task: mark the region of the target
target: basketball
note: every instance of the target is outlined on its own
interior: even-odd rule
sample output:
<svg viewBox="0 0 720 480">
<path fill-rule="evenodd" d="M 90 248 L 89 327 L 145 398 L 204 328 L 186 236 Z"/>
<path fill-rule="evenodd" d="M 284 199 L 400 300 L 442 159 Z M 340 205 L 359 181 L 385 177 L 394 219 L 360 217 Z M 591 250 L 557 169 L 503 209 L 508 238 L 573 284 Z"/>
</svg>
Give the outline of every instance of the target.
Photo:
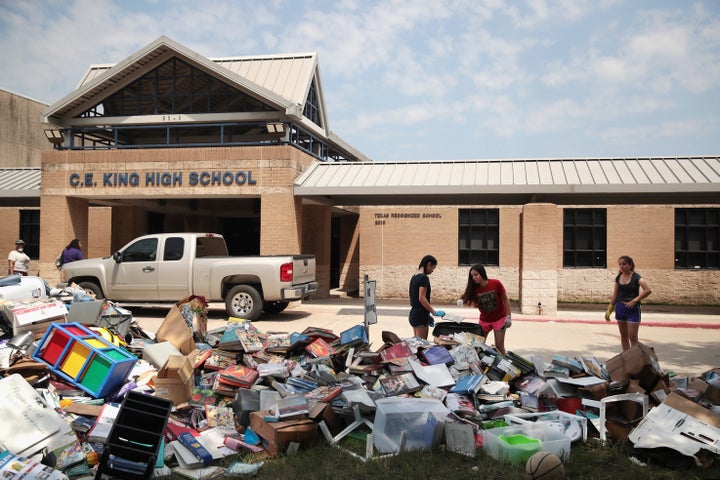
<svg viewBox="0 0 720 480">
<path fill-rule="evenodd" d="M 525 480 L 561 480 L 565 479 L 565 472 L 563 464 L 559 457 L 549 452 L 539 452 L 532 455 L 527 461 L 525 471 Z"/>
</svg>

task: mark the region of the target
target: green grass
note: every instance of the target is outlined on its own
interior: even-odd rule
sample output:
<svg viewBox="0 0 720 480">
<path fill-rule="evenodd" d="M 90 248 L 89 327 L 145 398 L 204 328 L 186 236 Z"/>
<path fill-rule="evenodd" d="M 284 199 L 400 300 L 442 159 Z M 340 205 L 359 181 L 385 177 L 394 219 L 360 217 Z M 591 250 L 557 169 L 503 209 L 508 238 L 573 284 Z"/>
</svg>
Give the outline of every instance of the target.
<svg viewBox="0 0 720 480">
<path fill-rule="evenodd" d="M 415 451 L 363 461 L 347 453 L 344 448 L 364 456 L 365 445 L 363 441 L 346 437 L 341 444 L 343 449 L 330 446 L 323 440 L 292 455 L 281 455 L 274 458 L 264 458 L 256 454 L 238 455 L 224 459 L 223 465 L 228 465 L 234 460 L 240 460 L 248 463 L 265 462 L 255 478 L 261 480 L 306 480 L 369 479 L 398 480 L 416 479 L 431 480 L 492 480 L 523 479 L 525 465 L 515 465 L 496 460 L 479 449 L 473 458 L 440 449 L 429 451 Z M 602 446 L 592 439 L 586 443 L 573 443 L 570 459 L 564 466 L 567 479 L 600 480 L 659 479 L 663 480 L 698 479 L 720 479 L 720 458 L 716 455 L 704 455 L 708 459 L 716 459 L 711 465 L 705 468 L 696 467 L 690 458 L 665 449 L 653 453 L 651 459 L 647 454 L 623 445 L 609 444 Z M 642 466 L 632 462 L 631 457 L 637 458 L 647 464 Z"/>
</svg>

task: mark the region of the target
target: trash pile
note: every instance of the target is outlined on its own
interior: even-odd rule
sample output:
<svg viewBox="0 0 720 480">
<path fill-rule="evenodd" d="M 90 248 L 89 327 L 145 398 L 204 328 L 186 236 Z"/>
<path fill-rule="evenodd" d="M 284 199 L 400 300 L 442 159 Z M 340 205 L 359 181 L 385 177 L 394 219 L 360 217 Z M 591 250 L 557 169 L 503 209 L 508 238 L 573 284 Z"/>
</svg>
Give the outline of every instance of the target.
<svg viewBox="0 0 720 480">
<path fill-rule="evenodd" d="M 0 354 L 0 434 L 0 475 L 10 470 L 36 473 L 24 478 L 93 478 L 97 472 L 129 479 L 177 474 L 191 479 L 251 475 L 261 469 L 265 458 L 297 452 L 321 440 L 343 449 L 343 438 L 356 433 L 366 438 L 365 456 L 345 448 L 349 455 L 364 461 L 410 449 L 430 449 L 439 445 L 472 457 L 480 447 L 493 457 L 510 462 L 525 462 L 537 452 L 547 452 L 567 461 L 573 443 L 595 438 L 630 443 L 636 448 L 668 447 L 703 464 L 720 452 L 720 368 L 692 378 L 671 378 L 663 372 L 651 346 L 641 344 L 603 363 L 592 357 L 554 356 L 549 363 L 533 356 L 526 358 L 511 352 L 501 355 L 478 334 L 476 326 L 438 322 L 431 341 L 382 332 L 383 346 L 372 350 L 364 324 L 340 332 L 309 326 L 301 332 L 262 332 L 249 320 L 231 317 L 222 328 L 207 330 L 207 304 L 202 297 L 186 297 L 173 306 L 156 332 L 145 332 L 126 310 L 109 301 L 98 300 L 74 285 L 28 299 L 0 298 L 4 344 Z"/>
</svg>

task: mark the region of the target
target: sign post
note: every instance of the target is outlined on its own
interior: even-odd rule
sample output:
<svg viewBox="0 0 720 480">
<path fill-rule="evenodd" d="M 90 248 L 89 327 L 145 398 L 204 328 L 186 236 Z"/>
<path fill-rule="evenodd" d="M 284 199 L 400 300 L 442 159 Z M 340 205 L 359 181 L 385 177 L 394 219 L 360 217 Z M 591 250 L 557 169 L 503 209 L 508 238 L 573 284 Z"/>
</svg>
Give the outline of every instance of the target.
<svg viewBox="0 0 720 480">
<path fill-rule="evenodd" d="M 377 319 L 375 299 L 376 281 L 372 280 L 369 280 L 368 275 L 364 275 L 363 285 L 364 289 L 364 326 L 368 340 L 370 338 L 369 325 L 377 323 Z"/>
</svg>

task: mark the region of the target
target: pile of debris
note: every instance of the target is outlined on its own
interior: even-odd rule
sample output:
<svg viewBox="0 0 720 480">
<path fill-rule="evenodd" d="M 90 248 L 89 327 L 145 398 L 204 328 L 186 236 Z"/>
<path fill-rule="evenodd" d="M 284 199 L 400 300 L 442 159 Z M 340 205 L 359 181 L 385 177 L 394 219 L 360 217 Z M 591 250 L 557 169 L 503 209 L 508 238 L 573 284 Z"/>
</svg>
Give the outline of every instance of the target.
<svg viewBox="0 0 720 480">
<path fill-rule="evenodd" d="M 473 457 L 478 446 L 494 457 L 523 462 L 531 450 L 504 443 L 506 438 L 523 438 L 567 461 L 572 444 L 593 437 L 631 443 L 637 448 L 668 447 L 703 463 L 708 456 L 720 454 L 720 368 L 692 378 L 667 377 L 650 346 L 641 344 L 603 363 L 592 357 L 554 356 L 548 364 L 541 358 L 499 353 L 472 329 L 450 328 L 439 322 L 431 341 L 383 332 L 383 346 L 372 351 L 364 324 L 339 332 L 311 326 L 300 332 L 260 332 L 250 320 L 231 318 L 219 329 L 207 331 L 207 304 L 201 296 L 184 298 L 171 309 L 156 333 L 144 331 L 127 311 L 108 301 L 96 300 L 74 286 L 42 300 L 1 300 L 0 307 L 7 333 L 5 346 L 0 351 L 0 394 L 5 401 L 0 408 L 0 474 L 9 468 L 39 471 L 41 461 L 51 478 L 91 478 L 96 471 L 126 478 L 147 478 L 172 472 L 192 478 L 248 474 L 262 468 L 262 457 L 298 451 L 320 440 L 342 448 L 343 438 L 355 432 L 364 435 L 368 443 L 364 456 L 347 451 L 362 461 L 408 449 L 430 449 L 439 445 Z M 254 458 L 255 463 L 226 462 L 223 457 Z"/>
</svg>

